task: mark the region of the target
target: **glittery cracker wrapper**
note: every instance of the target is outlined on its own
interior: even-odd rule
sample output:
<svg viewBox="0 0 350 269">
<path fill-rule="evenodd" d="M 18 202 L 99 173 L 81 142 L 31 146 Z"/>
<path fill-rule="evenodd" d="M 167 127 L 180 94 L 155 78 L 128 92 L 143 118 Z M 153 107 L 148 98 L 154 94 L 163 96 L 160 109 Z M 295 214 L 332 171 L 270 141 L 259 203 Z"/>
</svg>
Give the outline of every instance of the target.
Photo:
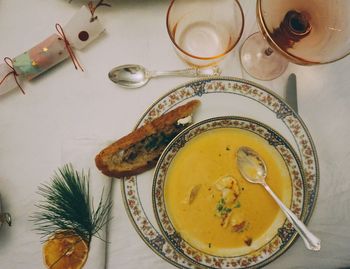
<svg viewBox="0 0 350 269">
<path fill-rule="evenodd" d="M 30 80 L 36 77 L 50 68 L 54 66 L 69 57 L 66 47 L 65 42 L 56 34 L 54 34 L 49 37 L 31 49 L 18 56 L 13 59 L 13 65 L 15 70 L 19 75 L 25 79 Z"/>
<path fill-rule="evenodd" d="M 103 26 L 98 19 L 91 20 L 91 11 L 84 5 L 70 20 L 63 28 L 64 38 L 58 33 L 53 34 L 29 50 L 12 59 L 13 65 L 16 75 L 18 81 L 25 80 L 31 80 L 64 60 L 72 56 L 69 52 L 69 45 L 71 50 L 80 49 L 84 48 L 98 37 L 104 30 Z M 11 70 L 6 64 L 0 64 L 0 81 L 5 78 L 3 82 L 0 85 L 0 95 L 18 87 L 18 86 L 13 75 L 8 75 Z M 66 41 L 68 41 L 68 46 Z"/>
</svg>

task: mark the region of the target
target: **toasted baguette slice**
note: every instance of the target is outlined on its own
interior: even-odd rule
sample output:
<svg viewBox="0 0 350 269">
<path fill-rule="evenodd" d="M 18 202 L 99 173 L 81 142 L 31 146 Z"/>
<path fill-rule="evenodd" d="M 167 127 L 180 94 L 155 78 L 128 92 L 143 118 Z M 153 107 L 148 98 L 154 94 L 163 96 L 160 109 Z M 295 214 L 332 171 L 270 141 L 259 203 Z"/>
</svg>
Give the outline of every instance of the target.
<svg viewBox="0 0 350 269">
<path fill-rule="evenodd" d="M 193 100 L 181 106 L 176 108 L 146 124 L 120 139 L 104 149 L 96 156 L 95 161 L 97 168 L 105 175 L 118 178 L 135 175 L 143 172 L 154 167 L 162 152 L 170 141 L 179 133 L 188 126 L 191 124 L 189 123 L 179 125 L 178 120 L 190 116 L 199 105 L 201 101 L 197 100 Z"/>
</svg>

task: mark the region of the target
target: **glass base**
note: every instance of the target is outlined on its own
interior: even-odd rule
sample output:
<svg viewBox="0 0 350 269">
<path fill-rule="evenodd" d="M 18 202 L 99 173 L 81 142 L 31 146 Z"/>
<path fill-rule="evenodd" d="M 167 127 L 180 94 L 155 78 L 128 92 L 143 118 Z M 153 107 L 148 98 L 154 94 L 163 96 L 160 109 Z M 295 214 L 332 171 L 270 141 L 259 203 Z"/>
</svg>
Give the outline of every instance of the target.
<svg viewBox="0 0 350 269">
<path fill-rule="evenodd" d="M 241 63 L 244 68 L 249 75 L 260 80 L 272 80 L 280 76 L 286 69 L 288 65 L 288 61 L 282 56 L 270 48 L 267 42 L 261 33 L 257 32 L 248 37 L 245 41 L 240 50 L 240 57 Z"/>
</svg>

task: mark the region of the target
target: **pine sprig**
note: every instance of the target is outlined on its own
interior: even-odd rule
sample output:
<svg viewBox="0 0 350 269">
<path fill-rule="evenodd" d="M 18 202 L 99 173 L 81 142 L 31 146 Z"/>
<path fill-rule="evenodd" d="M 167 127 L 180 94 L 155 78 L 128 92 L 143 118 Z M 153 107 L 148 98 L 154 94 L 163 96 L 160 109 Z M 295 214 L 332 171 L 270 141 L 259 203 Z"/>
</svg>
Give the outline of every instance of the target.
<svg viewBox="0 0 350 269">
<path fill-rule="evenodd" d="M 71 164 L 67 164 L 57 171 L 52 178 L 51 184 L 44 184 L 40 186 L 38 193 L 45 199 L 35 206 L 40 210 L 34 213 L 31 219 L 34 223 L 36 227 L 35 229 L 46 238 L 58 231 L 72 231 L 78 235 L 90 245 L 90 244 L 93 235 L 101 239 L 99 232 L 102 228 L 110 219 L 109 217 L 112 205 L 109 195 L 104 201 L 103 198 L 103 190 L 97 209 L 94 209 L 90 193 L 89 184 L 90 173 L 84 175 L 84 171 L 77 173 Z"/>
</svg>

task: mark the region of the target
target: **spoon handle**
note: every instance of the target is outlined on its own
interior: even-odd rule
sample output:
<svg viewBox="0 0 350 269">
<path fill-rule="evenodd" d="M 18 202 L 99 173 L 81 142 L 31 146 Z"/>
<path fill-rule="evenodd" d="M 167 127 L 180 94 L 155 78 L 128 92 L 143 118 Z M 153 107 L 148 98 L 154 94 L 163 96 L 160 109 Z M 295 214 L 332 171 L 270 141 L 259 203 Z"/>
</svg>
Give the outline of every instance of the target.
<svg viewBox="0 0 350 269">
<path fill-rule="evenodd" d="M 299 220 L 297 216 L 288 208 L 285 206 L 266 183 L 262 183 L 265 188 L 274 199 L 280 207 L 282 211 L 283 211 L 287 218 L 293 225 L 296 230 L 300 235 L 304 242 L 306 247 L 310 250 L 317 251 L 319 251 L 321 247 L 321 240 L 314 235 L 314 234 L 310 232 L 303 222 Z"/>
<path fill-rule="evenodd" d="M 0 228 L 2 224 L 6 222 L 7 222 L 8 225 L 11 226 L 11 217 L 9 213 L 0 213 Z"/>
<path fill-rule="evenodd" d="M 216 66 L 212 67 L 206 68 L 190 68 L 181 70 L 163 71 L 150 71 L 149 74 L 150 77 L 171 76 L 177 76 L 194 77 L 213 76 L 217 76 L 221 74 L 221 70 Z"/>
</svg>

